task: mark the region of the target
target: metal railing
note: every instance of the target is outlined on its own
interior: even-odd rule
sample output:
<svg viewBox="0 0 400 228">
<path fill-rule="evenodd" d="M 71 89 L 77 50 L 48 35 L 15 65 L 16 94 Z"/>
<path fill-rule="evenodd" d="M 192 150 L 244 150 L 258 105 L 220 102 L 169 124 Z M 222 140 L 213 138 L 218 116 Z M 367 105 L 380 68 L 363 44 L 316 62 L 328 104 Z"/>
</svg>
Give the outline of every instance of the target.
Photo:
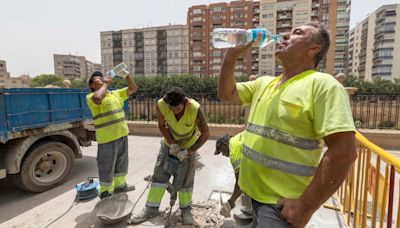
<svg viewBox="0 0 400 228">
<path fill-rule="evenodd" d="M 398 92 L 393 94 L 356 94 L 351 99 L 351 106 L 356 127 L 359 128 L 386 129 L 400 129 L 400 95 Z M 245 121 L 245 110 L 246 108 L 241 105 L 231 104 L 221 102 L 216 98 L 209 98 L 212 96 L 202 96 L 195 98 L 201 105 L 205 113 L 208 122 L 212 123 L 243 124 Z M 128 101 L 130 113 L 128 119 L 133 120 L 156 121 L 156 103 L 158 98 L 143 97 Z"/>
<path fill-rule="evenodd" d="M 385 94 L 357 94 L 351 97 L 351 104 L 353 115 L 355 122 L 357 128 L 390 129 L 400 129 L 400 93 L 389 93 Z"/>
<path fill-rule="evenodd" d="M 203 97 L 201 98 L 195 98 L 200 104 L 205 114 L 206 118 L 209 123 L 215 123 L 238 124 L 243 124 L 245 117 L 245 112 L 246 108 L 242 105 L 238 104 L 230 104 L 222 102 L 216 99 L 211 99 Z M 156 110 L 156 106 L 158 98 L 144 97 L 146 98 L 142 98 L 131 100 L 129 100 L 129 112 L 128 120 L 157 121 Z"/>
<path fill-rule="evenodd" d="M 400 227 L 399 192 L 399 182 L 400 160 L 371 142 L 357 131 L 356 135 L 358 156 L 357 160 L 353 165 L 345 181 L 334 196 L 339 204 L 339 209 L 343 214 L 346 225 L 350 227 L 394 227 Z"/>
</svg>

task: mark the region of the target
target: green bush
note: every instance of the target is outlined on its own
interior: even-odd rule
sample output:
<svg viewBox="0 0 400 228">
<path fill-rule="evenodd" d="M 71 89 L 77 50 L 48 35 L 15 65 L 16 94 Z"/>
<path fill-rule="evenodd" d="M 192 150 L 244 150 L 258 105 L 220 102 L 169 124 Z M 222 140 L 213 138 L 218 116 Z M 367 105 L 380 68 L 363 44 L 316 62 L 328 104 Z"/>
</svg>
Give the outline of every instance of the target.
<svg viewBox="0 0 400 228">
<path fill-rule="evenodd" d="M 387 121 L 383 121 L 378 124 L 378 128 L 394 128 L 396 124 L 394 123 L 396 122 L 389 120 L 385 120 Z"/>
<path fill-rule="evenodd" d="M 392 81 L 388 80 L 383 80 L 379 78 L 375 79 L 372 81 L 368 81 L 360 80 L 354 76 L 350 75 L 346 79 L 344 83 L 344 86 L 349 87 L 357 87 L 358 89 L 358 93 L 400 93 L 400 80 L 395 79 L 397 80 Z"/>
<path fill-rule="evenodd" d="M 217 93 L 218 77 L 195 77 L 188 75 L 178 75 L 176 76 L 136 76 L 135 81 L 138 87 L 138 92 L 137 90 L 136 96 L 143 96 L 147 97 L 160 98 L 165 92 L 169 88 L 173 86 L 179 86 L 186 92 L 188 96 L 195 98 L 201 97 L 205 96 L 209 98 L 217 98 Z M 114 78 L 112 84 L 112 86 L 116 88 L 121 88 L 127 86 L 126 81 L 120 78 Z M 242 76 L 237 78 L 237 82 L 246 81 L 248 78 Z"/>
</svg>

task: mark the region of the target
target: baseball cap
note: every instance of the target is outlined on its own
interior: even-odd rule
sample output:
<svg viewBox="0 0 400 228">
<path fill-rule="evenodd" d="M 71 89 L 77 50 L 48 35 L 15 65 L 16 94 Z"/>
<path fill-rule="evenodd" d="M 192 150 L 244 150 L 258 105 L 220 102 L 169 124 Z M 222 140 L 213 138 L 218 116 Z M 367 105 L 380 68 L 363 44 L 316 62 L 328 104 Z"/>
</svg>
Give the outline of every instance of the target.
<svg viewBox="0 0 400 228">
<path fill-rule="evenodd" d="M 103 77 L 103 74 L 99 71 L 95 71 L 87 81 L 87 83 L 89 86 L 92 82 L 93 84 L 93 82 L 92 78 L 98 76 Z"/>
<path fill-rule="evenodd" d="M 214 155 L 216 155 L 220 153 L 220 149 L 222 145 L 226 145 L 230 142 L 229 141 L 230 138 L 228 134 L 226 134 L 222 136 L 217 139 L 216 144 L 216 149 L 214 153 Z"/>
</svg>

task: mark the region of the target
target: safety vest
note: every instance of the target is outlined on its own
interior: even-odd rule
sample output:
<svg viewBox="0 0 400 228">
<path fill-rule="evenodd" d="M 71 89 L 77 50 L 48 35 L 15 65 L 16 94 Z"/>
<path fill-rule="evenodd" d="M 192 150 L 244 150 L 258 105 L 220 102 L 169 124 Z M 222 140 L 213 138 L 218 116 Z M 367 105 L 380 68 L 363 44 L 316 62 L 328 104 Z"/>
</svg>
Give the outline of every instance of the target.
<svg viewBox="0 0 400 228">
<path fill-rule="evenodd" d="M 95 126 L 96 140 L 98 144 L 102 144 L 113 141 L 122 137 L 128 135 L 129 130 L 125 119 L 124 106 L 124 102 L 128 97 L 128 93 L 127 88 L 117 90 L 109 91 L 108 90 L 100 105 L 95 104 L 92 99 L 93 93 L 87 94 L 86 99 L 87 103 L 92 113 L 94 126 Z"/>
<path fill-rule="evenodd" d="M 163 99 L 159 99 L 157 104 L 159 109 L 165 120 L 169 131 L 173 138 L 179 146 L 183 149 L 187 149 L 191 147 L 196 141 L 200 134 L 196 124 L 196 120 L 198 111 L 200 107 L 199 103 L 193 99 L 189 99 L 187 103 L 185 104 L 185 108 L 183 116 L 177 121 L 177 120 L 173 112 L 165 102 Z M 166 145 L 170 146 L 165 138 L 163 140 Z"/>
<path fill-rule="evenodd" d="M 323 145 L 322 136 L 337 131 L 354 131 L 354 126 L 347 94 L 335 80 L 332 76 L 311 70 L 297 75 L 278 86 L 281 76 L 276 78 L 266 77 L 259 78 L 258 84 L 237 84 L 241 100 L 251 100 L 252 104 L 243 145 L 239 181 L 240 188 L 252 198 L 260 202 L 274 204 L 281 198 L 298 199 L 312 180 L 316 172 L 320 159 Z M 255 88 L 254 97 L 250 98 L 248 91 Z M 320 133 L 318 128 L 326 130 Z M 323 110 L 319 109 L 324 106 Z"/>
<path fill-rule="evenodd" d="M 233 168 L 235 173 L 239 172 L 240 168 L 240 165 L 242 154 L 241 150 L 242 151 L 244 136 L 244 131 L 243 131 L 230 138 L 229 143 L 229 156 L 232 167 Z"/>
</svg>

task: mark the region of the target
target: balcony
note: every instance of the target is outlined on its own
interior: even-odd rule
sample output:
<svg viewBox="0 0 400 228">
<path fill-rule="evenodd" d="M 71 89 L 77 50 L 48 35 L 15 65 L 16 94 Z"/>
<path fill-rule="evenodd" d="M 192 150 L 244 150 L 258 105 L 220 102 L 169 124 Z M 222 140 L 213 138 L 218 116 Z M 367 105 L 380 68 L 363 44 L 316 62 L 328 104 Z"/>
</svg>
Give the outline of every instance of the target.
<svg viewBox="0 0 400 228">
<path fill-rule="evenodd" d="M 291 11 L 294 9 L 291 7 L 284 7 L 276 10 L 278 11 L 276 12 L 283 12 L 287 11 Z"/>
<path fill-rule="evenodd" d="M 284 28 L 291 28 L 292 27 L 292 23 L 283 23 L 279 24 L 278 22 L 277 27 L 277 29 Z"/>
<path fill-rule="evenodd" d="M 192 40 L 197 41 L 202 41 L 203 39 L 203 35 L 201 34 L 193 34 L 192 39 Z"/>
<path fill-rule="evenodd" d="M 317 8 L 321 5 L 318 3 L 313 3 L 312 6 L 312 8 Z"/>
<path fill-rule="evenodd" d="M 291 19 L 292 18 L 292 14 L 277 14 L 277 18 L 278 20 L 287 19 Z"/>
</svg>

